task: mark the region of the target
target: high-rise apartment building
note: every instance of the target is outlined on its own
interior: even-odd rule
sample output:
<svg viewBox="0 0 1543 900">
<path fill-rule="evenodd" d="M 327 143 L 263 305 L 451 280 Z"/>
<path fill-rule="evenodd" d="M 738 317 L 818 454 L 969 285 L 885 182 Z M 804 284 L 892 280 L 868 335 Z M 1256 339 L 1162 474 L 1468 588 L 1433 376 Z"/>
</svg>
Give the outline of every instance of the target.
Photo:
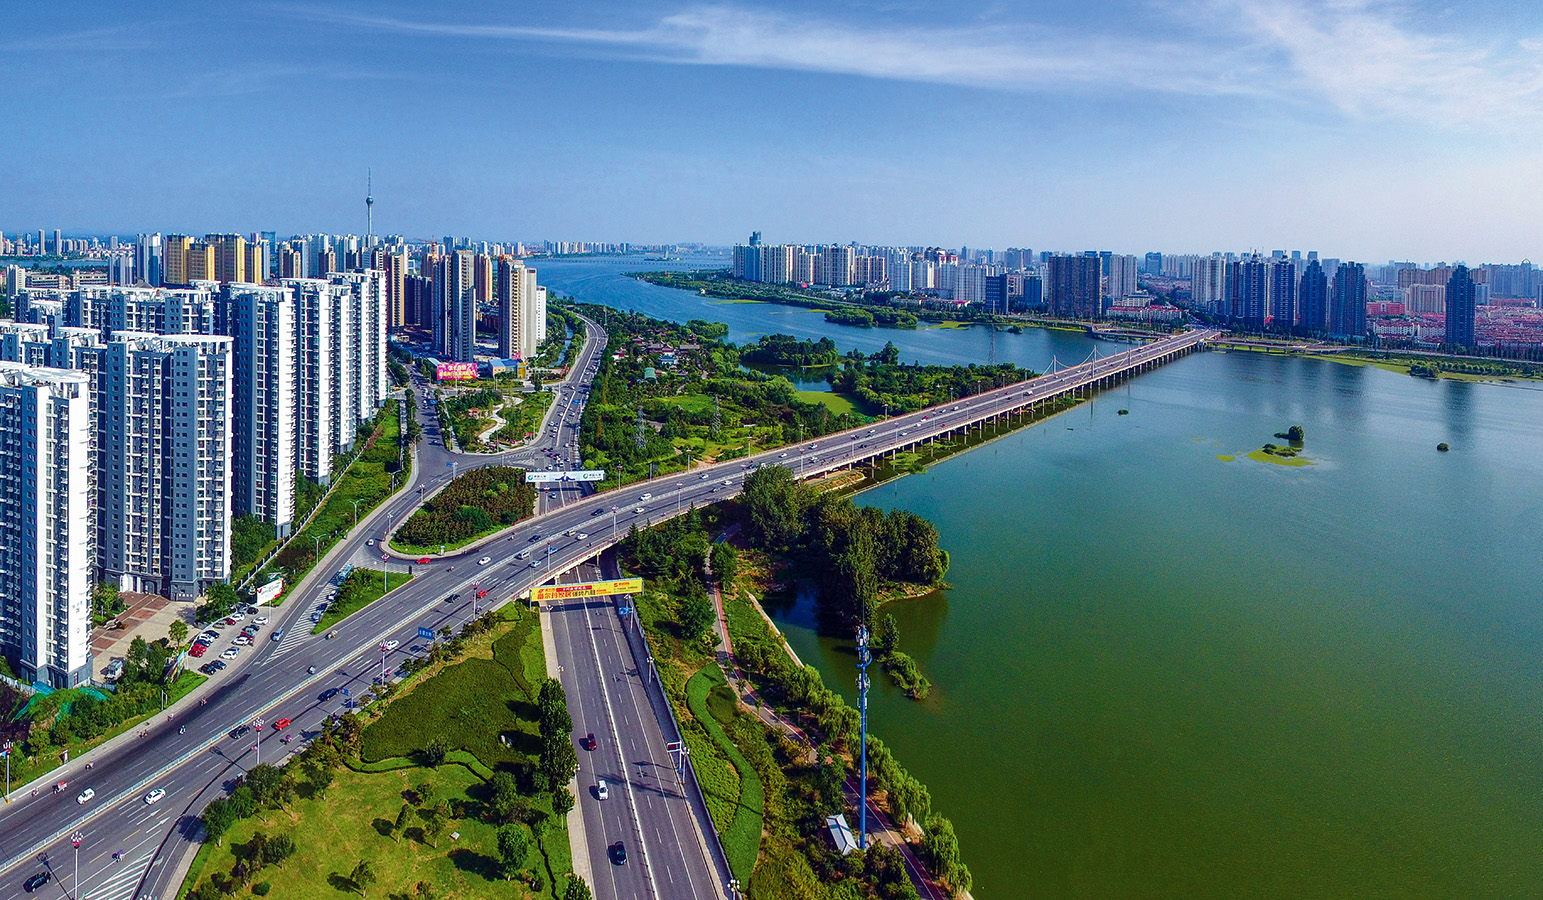
<svg viewBox="0 0 1543 900">
<path fill-rule="evenodd" d="M 205 236 L 205 243 L 209 246 L 213 259 L 212 278 L 223 283 L 243 283 L 251 281 L 261 281 L 261 276 L 247 277 L 247 241 L 239 234 L 211 234 Z"/>
<path fill-rule="evenodd" d="M 1230 315 L 1230 297 L 1227 280 L 1228 270 L 1228 261 L 1218 253 L 1207 257 L 1198 257 L 1193 263 L 1191 287 L 1193 303 L 1215 315 Z"/>
<path fill-rule="evenodd" d="M 1470 270 L 1464 264 L 1454 267 L 1445 289 L 1445 334 L 1444 343 L 1447 347 L 1462 350 L 1471 350 L 1477 347 L 1475 328 L 1477 297 L 1476 286 Z"/>
<path fill-rule="evenodd" d="M 188 257 L 194 241 L 189 235 L 171 234 L 166 236 L 163 245 L 163 284 L 184 286 L 190 283 Z"/>
<path fill-rule="evenodd" d="M 124 331 L 106 344 L 101 371 L 99 551 L 101 571 L 123 589 L 158 593 L 176 600 L 193 600 L 211 583 L 229 579 L 231 338 L 207 335 L 157 335 Z"/>
<path fill-rule="evenodd" d="M 1332 336 L 1343 338 L 1360 337 L 1366 335 L 1366 297 L 1367 285 L 1363 265 L 1353 262 L 1339 263 L 1332 280 L 1329 302 L 1329 331 Z"/>
<path fill-rule="evenodd" d="M 501 358 L 533 359 L 537 352 L 545 318 L 544 302 L 538 302 L 537 274 L 535 269 L 524 266 L 520 260 L 505 256 L 499 258 L 496 291 L 499 314 L 498 352 Z"/>
<path fill-rule="evenodd" d="M 435 351 L 448 361 L 470 362 L 474 360 L 475 344 L 475 308 L 473 282 L 473 253 L 461 249 L 439 258 L 434 266 L 433 315 L 433 339 Z"/>
<path fill-rule="evenodd" d="M 1302 333 L 1313 334 L 1326 332 L 1328 325 L 1328 280 L 1319 259 L 1313 258 L 1304 267 L 1298 286 L 1298 306 L 1297 327 Z"/>
<path fill-rule="evenodd" d="M 851 246 L 829 245 L 821 249 L 817 259 L 815 282 L 836 287 L 852 286 L 855 282 L 855 250 Z"/>
<path fill-rule="evenodd" d="M 385 273 L 373 269 L 363 272 L 333 274 L 329 279 L 293 279 L 280 282 L 294 293 L 297 328 L 296 403 L 296 465 L 301 474 L 318 483 L 329 483 L 333 475 L 333 457 L 353 446 L 357 425 L 374 414 L 386 397 L 388 373 L 385 346 Z"/>
<path fill-rule="evenodd" d="M 43 682 L 56 688 L 73 687 L 91 679 L 92 656 L 90 652 L 91 598 L 95 572 L 93 462 L 95 418 L 91 403 L 91 377 L 84 373 L 0 361 L 0 646 L 18 665 L 22 679 Z"/>
<path fill-rule="evenodd" d="M 224 314 L 233 340 L 232 451 L 232 515 L 255 515 L 275 525 L 279 538 L 291 533 L 295 506 L 297 365 L 303 364 L 299 352 L 295 297 L 289 288 L 236 284 L 223 288 Z"/>
<path fill-rule="evenodd" d="M 1299 265 L 1293 259 L 1275 258 L 1269 262 L 1268 297 L 1268 315 L 1272 328 L 1279 330 L 1289 330 L 1296 326 L 1298 313 Z"/>
<path fill-rule="evenodd" d="M 191 244 L 186 255 L 187 264 L 186 275 L 188 284 L 198 281 L 211 281 L 216 280 L 215 260 L 215 248 L 213 244 L 207 242 L 199 241 Z"/>
<path fill-rule="evenodd" d="M 1102 261 L 1098 255 L 1090 253 L 1081 255 L 1052 255 L 1048 261 L 1047 282 L 1048 298 L 1051 315 L 1081 318 L 1101 317 L 1103 311 L 1102 278 Z"/>
<path fill-rule="evenodd" d="M 1268 304 L 1269 263 L 1255 252 L 1246 259 L 1230 263 L 1227 278 L 1229 291 L 1230 317 L 1246 329 L 1258 331 L 1264 327 Z"/>
<path fill-rule="evenodd" d="M 1445 309 L 1446 285 L 1411 284 L 1402 290 L 1407 313 L 1418 315 L 1444 315 Z"/>
<path fill-rule="evenodd" d="M 1134 295 L 1138 290 L 1138 268 L 1136 256 L 1111 253 L 1107 262 L 1107 285 L 1106 296 L 1112 299 L 1118 299 Z"/>
</svg>

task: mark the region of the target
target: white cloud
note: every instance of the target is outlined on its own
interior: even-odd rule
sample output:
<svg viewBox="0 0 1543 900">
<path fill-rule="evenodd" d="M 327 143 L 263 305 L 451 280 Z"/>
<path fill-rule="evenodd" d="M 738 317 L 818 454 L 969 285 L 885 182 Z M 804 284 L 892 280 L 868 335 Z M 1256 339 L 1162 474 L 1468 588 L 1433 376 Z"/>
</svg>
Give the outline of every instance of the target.
<svg viewBox="0 0 1543 900">
<path fill-rule="evenodd" d="M 1521 38 L 1508 45 L 1480 45 L 1437 33 L 1436 23 L 1421 23 L 1408 7 L 1376 0 L 1174 0 L 1156 8 L 1174 27 L 1161 38 L 1129 33 L 1092 34 L 1026 26 L 927 27 L 871 20 L 853 22 L 765 12 L 724 5 L 690 7 L 635 29 L 595 29 L 489 24 L 453 24 L 311 10 L 298 14 L 335 24 L 419 35 L 579 44 L 602 48 L 627 58 L 686 65 L 757 67 L 1016 91 L 1080 91 L 1258 99 L 1329 108 L 1348 118 L 1395 118 L 1440 125 L 1483 123 L 1498 128 L 1543 124 L 1543 69 L 1533 40 Z"/>
</svg>

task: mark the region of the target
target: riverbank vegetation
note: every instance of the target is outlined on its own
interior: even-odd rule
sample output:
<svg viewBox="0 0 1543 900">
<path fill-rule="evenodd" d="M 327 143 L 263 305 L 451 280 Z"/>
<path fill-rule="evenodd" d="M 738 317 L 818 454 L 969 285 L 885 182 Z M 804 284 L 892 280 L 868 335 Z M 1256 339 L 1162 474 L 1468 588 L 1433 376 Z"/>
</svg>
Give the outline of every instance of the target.
<svg viewBox="0 0 1543 900">
<path fill-rule="evenodd" d="M 843 355 L 831 340 L 809 341 L 786 335 L 766 335 L 742 346 L 721 342 L 722 327 L 699 321 L 681 325 L 599 307 L 580 306 L 580 310 L 608 329 L 610 352 L 602 356 L 581 424 L 580 444 L 585 467 L 606 469 L 610 487 L 653 475 L 685 470 L 691 464 L 727 460 L 873 421 L 887 410 L 900 413 L 1021 380 L 1033 374 L 1011 365 L 929 366 L 903 364 L 892 344 L 870 357 L 856 350 Z M 797 391 L 787 374 L 803 379 L 822 378 L 832 385 L 832 392 Z"/>
<path fill-rule="evenodd" d="M 409 517 L 392 535 L 391 546 L 399 552 L 410 555 L 439 552 L 464 546 L 531 515 L 535 499 L 535 488 L 525 482 L 525 469 L 503 466 L 492 466 L 472 470 L 460 475 Z"/>
<path fill-rule="evenodd" d="M 859 744 L 858 713 L 823 685 L 817 670 L 797 666 L 739 583 L 742 555 L 736 554 L 732 566 L 721 564 L 709 535 L 740 524 L 739 537 L 751 542 L 745 503 L 700 510 L 647 530 L 635 530 L 618 549 L 624 568 L 653 576 L 636 604 L 666 691 L 675 708 L 694 769 L 733 870 L 751 900 L 867 900 L 916 897 L 900 853 L 880 841 L 843 857 L 832 847 L 825 816 L 845 812 L 854 826 L 852 806 L 856 801 L 855 757 Z M 870 801 L 903 826 L 913 849 L 952 892 L 968 891 L 971 881 L 950 822 L 932 809 L 929 791 L 906 772 L 879 738 L 868 735 Z M 727 629 L 732 638 L 736 671 L 750 682 L 731 683 L 718 664 L 704 625 L 689 624 L 699 595 L 711 624 L 712 610 L 704 600 L 714 577 L 721 589 Z M 895 652 L 898 631 L 890 621 L 879 630 Z M 755 562 L 746 577 L 752 580 L 766 552 L 748 549 Z M 710 545 L 714 558 L 709 576 L 701 565 Z"/>
<path fill-rule="evenodd" d="M 283 766 L 254 766 L 202 812 L 207 837 L 184 884 L 182 897 L 203 900 L 250 893 L 278 898 L 306 898 L 377 889 L 386 897 L 539 898 L 546 900 L 587 900 L 589 889 L 574 877 L 565 818 L 574 801 L 566 787 L 571 767 L 543 780 L 539 749 L 545 733 L 558 733 L 572 756 L 566 701 L 545 677 L 536 615 L 513 606 L 481 617 L 441 643 L 395 690 L 380 691 L 388 697 L 335 717 Z"/>
</svg>

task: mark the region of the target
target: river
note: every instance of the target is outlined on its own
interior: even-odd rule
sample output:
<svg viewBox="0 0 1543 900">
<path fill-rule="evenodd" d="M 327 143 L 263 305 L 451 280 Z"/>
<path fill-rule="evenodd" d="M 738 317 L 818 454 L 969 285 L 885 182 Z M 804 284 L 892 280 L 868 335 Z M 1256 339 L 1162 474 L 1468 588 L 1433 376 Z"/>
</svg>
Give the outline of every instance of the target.
<svg viewBox="0 0 1543 900">
<path fill-rule="evenodd" d="M 1329 362 L 1218 352 L 1193 355 L 1127 383 L 1070 412 L 864 494 L 862 503 L 909 509 L 934 521 L 952 558 L 948 591 L 894 606 L 903 642 L 935 684 L 928 702 L 912 703 L 880 680 L 871 702 L 871 724 L 954 821 L 981 898 L 1170 898 L 1527 897 L 1543 895 L 1543 574 L 1538 535 L 1543 526 L 1543 391 L 1534 386 L 1435 382 Z M 606 275 L 558 262 L 542 273 L 544 282 L 581 297 L 671 318 L 728 321 L 733 339 L 776 330 L 868 349 L 893 339 L 906 360 L 980 362 L 984 330 L 871 331 L 827 324 L 814 312 L 756 304 L 725 304 L 620 278 L 613 260 Z M 806 602 L 774 611 L 795 649 L 852 697 L 851 643 L 815 635 Z M 997 337 L 997 358 L 1036 367 L 1085 357 L 1094 344 L 1078 336 L 1034 330 Z M 1293 423 L 1305 427 L 1307 467 L 1290 467 L 1246 458 Z"/>
</svg>

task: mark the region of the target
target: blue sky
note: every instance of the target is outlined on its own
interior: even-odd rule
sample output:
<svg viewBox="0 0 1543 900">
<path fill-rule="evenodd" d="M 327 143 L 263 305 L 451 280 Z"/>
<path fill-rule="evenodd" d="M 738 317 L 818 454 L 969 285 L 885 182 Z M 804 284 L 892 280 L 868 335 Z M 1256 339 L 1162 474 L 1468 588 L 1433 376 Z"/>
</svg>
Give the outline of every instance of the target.
<svg viewBox="0 0 1543 900">
<path fill-rule="evenodd" d="M 1125 0 L 999 3 L 595 3 L 91 3 L 8 4 L 0 22 L 0 57 L 8 63 L 0 100 L 0 228 L 77 231 L 363 231 L 364 171 L 373 168 L 377 231 L 426 238 L 451 233 L 485 238 L 732 242 L 759 228 L 769 241 L 847 241 L 1135 252 L 1310 248 L 1340 258 L 1499 261 L 1536 257 L 1543 172 L 1543 14 L 1536 5 L 1294 0 Z"/>
</svg>

